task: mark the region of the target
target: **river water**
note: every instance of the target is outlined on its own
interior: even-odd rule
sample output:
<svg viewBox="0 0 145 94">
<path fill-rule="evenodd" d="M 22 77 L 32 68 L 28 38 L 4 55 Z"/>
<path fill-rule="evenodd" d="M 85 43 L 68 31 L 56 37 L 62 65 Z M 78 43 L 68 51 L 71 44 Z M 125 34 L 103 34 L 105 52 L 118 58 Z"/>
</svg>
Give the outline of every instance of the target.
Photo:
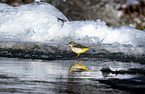
<svg viewBox="0 0 145 94">
<path fill-rule="evenodd" d="M 109 73 L 107 75 L 103 75 L 101 71 L 100 70 L 104 64 L 105 64 L 113 70 L 128 70 L 126 69 L 131 68 L 140 67 L 138 68 L 144 67 L 140 64 L 131 62 L 110 61 L 94 61 L 74 60 L 57 60 L 51 61 L 45 60 L 47 61 L 39 60 L 26 59 L 8 58 L 2 58 L 1 56 L 0 65 L 0 93 L 3 94 L 10 94 L 14 93 L 15 94 L 25 93 L 42 94 L 130 94 L 129 92 L 113 88 L 109 85 L 98 82 L 101 80 L 112 79 L 114 78 L 119 79 L 125 79 L 130 78 L 137 77 L 137 75 L 130 75 L 126 74 L 122 75 L 121 74 L 117 75 Z M 69 73 L 70 67 L 77 63 L 78 62 L 84 65 L 89 70 L 81 72 Z"/>
</svg>

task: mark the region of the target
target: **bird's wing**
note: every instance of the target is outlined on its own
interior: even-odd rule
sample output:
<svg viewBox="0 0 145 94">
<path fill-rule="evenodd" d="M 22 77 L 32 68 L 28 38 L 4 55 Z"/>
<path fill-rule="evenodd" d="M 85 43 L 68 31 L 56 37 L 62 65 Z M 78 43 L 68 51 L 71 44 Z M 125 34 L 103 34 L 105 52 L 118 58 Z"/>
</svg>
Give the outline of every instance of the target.
<svg viewBox="0 0 145 94">
<path fill-rule="evenodd" d="M 79 48 L 88 48 L 86 46 L 79 44 L 75 44 L 72 46 Z"/>
</svg>

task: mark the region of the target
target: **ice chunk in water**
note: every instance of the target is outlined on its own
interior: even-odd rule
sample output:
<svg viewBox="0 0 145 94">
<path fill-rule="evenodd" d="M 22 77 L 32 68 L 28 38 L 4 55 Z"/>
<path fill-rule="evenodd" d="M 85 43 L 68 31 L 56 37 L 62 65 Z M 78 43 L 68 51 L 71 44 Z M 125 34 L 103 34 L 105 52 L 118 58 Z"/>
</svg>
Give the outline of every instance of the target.
<svg viewBox="0 0 145 94">
<path fill-rule="evenodd" d="M 67 17 L 62 14 L 59 10 L 50 4 L 49 3 L 37 2 L 39 3 L 35 3 L 24 5 L 22 5 L 18 7 L 18 11 L 34 11 L 41 12 L 42 10 L 42 14 L 43 12 L 48 13 L 57 17 L 64 20 L 68 21 Z"/>
<path fill-rule="evenodd" d="M 0 26 L 0 32 L 1 40 L 5 39 L 8 40 L 34 41 L 44 41 L 49 40 L 45 37 L 48 37 L 51 41 L 51 33 L 56 33 L 61 28 L 62 24 L 62 22 L 57 20 L 59 19 L 58 18 L 68 21 L 68 19 L 57 9 L 51 5 L 46 3 L 42 3 L 36 4 L 38 3 L 31 3 L 33 4 L 24 5 L 14 8 L 16 7 L 11 7 L 5 4 L 1 4 L 0 9 L 0 21 L 1 19 Z"/>
<path fill-rule="evenodd" d="M 1 4 L 0 7 L 0 39 L 3 40 L 10 40 L 40 42 L 51 42 L 66 43 L 72 40 L 79 43 L 93 43 L 94 45 L 103 40 L 103 43 L 110 44 L 116 43 L 121 44 L 125 44 L 135 46 L 145 45 L 145 32 L 143 31 L 138 30 L 128 26 L 123 26 L 118 28 L 108 27 L 105 22 L 100 20 L 101 19 L 94 21 L 68 21 L 68 19 L 57 9 L 51 5 L 46 3 L 32 3 L 30 4 L 22 5 L 18 7 L 12 7 L 5 4 Z M 65 22 L 58 20 L 58 18 L 61 19 L 65 20 Z"/>
</svg>

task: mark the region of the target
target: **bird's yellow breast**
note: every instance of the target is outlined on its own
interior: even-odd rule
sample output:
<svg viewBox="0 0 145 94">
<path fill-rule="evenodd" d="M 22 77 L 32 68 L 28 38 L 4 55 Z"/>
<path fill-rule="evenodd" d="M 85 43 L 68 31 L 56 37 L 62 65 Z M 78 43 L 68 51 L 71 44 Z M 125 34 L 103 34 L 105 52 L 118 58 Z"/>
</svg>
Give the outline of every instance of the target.
<svg viewBox="0 0 145 94">
<path fill-rule="evenodd" d="M 71 46 L 71 50 L 76 53 L 78 54 L 79 53 L 83 53 L 89 49 L 89 47 L 87 48 L 79 48 Z"/>
</svg>

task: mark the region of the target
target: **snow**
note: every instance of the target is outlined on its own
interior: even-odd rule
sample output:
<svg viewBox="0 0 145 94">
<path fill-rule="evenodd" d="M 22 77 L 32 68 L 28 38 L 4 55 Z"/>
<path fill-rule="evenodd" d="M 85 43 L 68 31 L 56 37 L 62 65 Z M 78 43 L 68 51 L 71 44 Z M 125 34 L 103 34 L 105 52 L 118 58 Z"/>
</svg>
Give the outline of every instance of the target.
<svg viewBox="0 0 145 94">
<path fill-rule="evenodd" d="M 68 21 L 67 17 L 64 15 L 57 9 L 51 5 L 47 3 L 32 3 L 30 4 L 22 5 L 18 7 L 14 7 L 4 4 L 0 4 L 0 40 L 3 41 L 9 41 L 30 42 L 39 42 L 44 43 L 42 42 L 53 43 L 61 43 L 65 44 L 69 42 L 70 41 L 74 41 L 78 43 L 94 44 L 94 45 L 98 43 L 98 42 L 102 42 L 102 44 L 108 44 L 127 45 L 131 45 L 132 47 L 136 47 L 140 46 L 141 44 L 144 48 L 145 46 L 145 32 L 140 30 L 134 29 L 133 27 L 127 26 L 122 26 L 117 28 L 109 27 L 107 26 L 105 21 L 101 21 L 101 19 L 96 20 L 96 21 L 92 20 L 82 21 Z M 138 50 L 142 52 L 140 53 L 145 53 L 145 50 L 140 49 Z M 136 50 L 135 54 L 139 52 L 134 48 L 134 50 L 129 50 L 132 51 Z M 120 48 L 118 49 L 121 51 L 125 51 L 123 47 L 123 50 Z M 111 51 L 110 47 L 108 49 Z"/>
<path fill-rule="evenodd" d="M 131 5 L 135 4 L 139 4 L 139 0 L 127 0 L 127 3 Z"/>
</svg>

